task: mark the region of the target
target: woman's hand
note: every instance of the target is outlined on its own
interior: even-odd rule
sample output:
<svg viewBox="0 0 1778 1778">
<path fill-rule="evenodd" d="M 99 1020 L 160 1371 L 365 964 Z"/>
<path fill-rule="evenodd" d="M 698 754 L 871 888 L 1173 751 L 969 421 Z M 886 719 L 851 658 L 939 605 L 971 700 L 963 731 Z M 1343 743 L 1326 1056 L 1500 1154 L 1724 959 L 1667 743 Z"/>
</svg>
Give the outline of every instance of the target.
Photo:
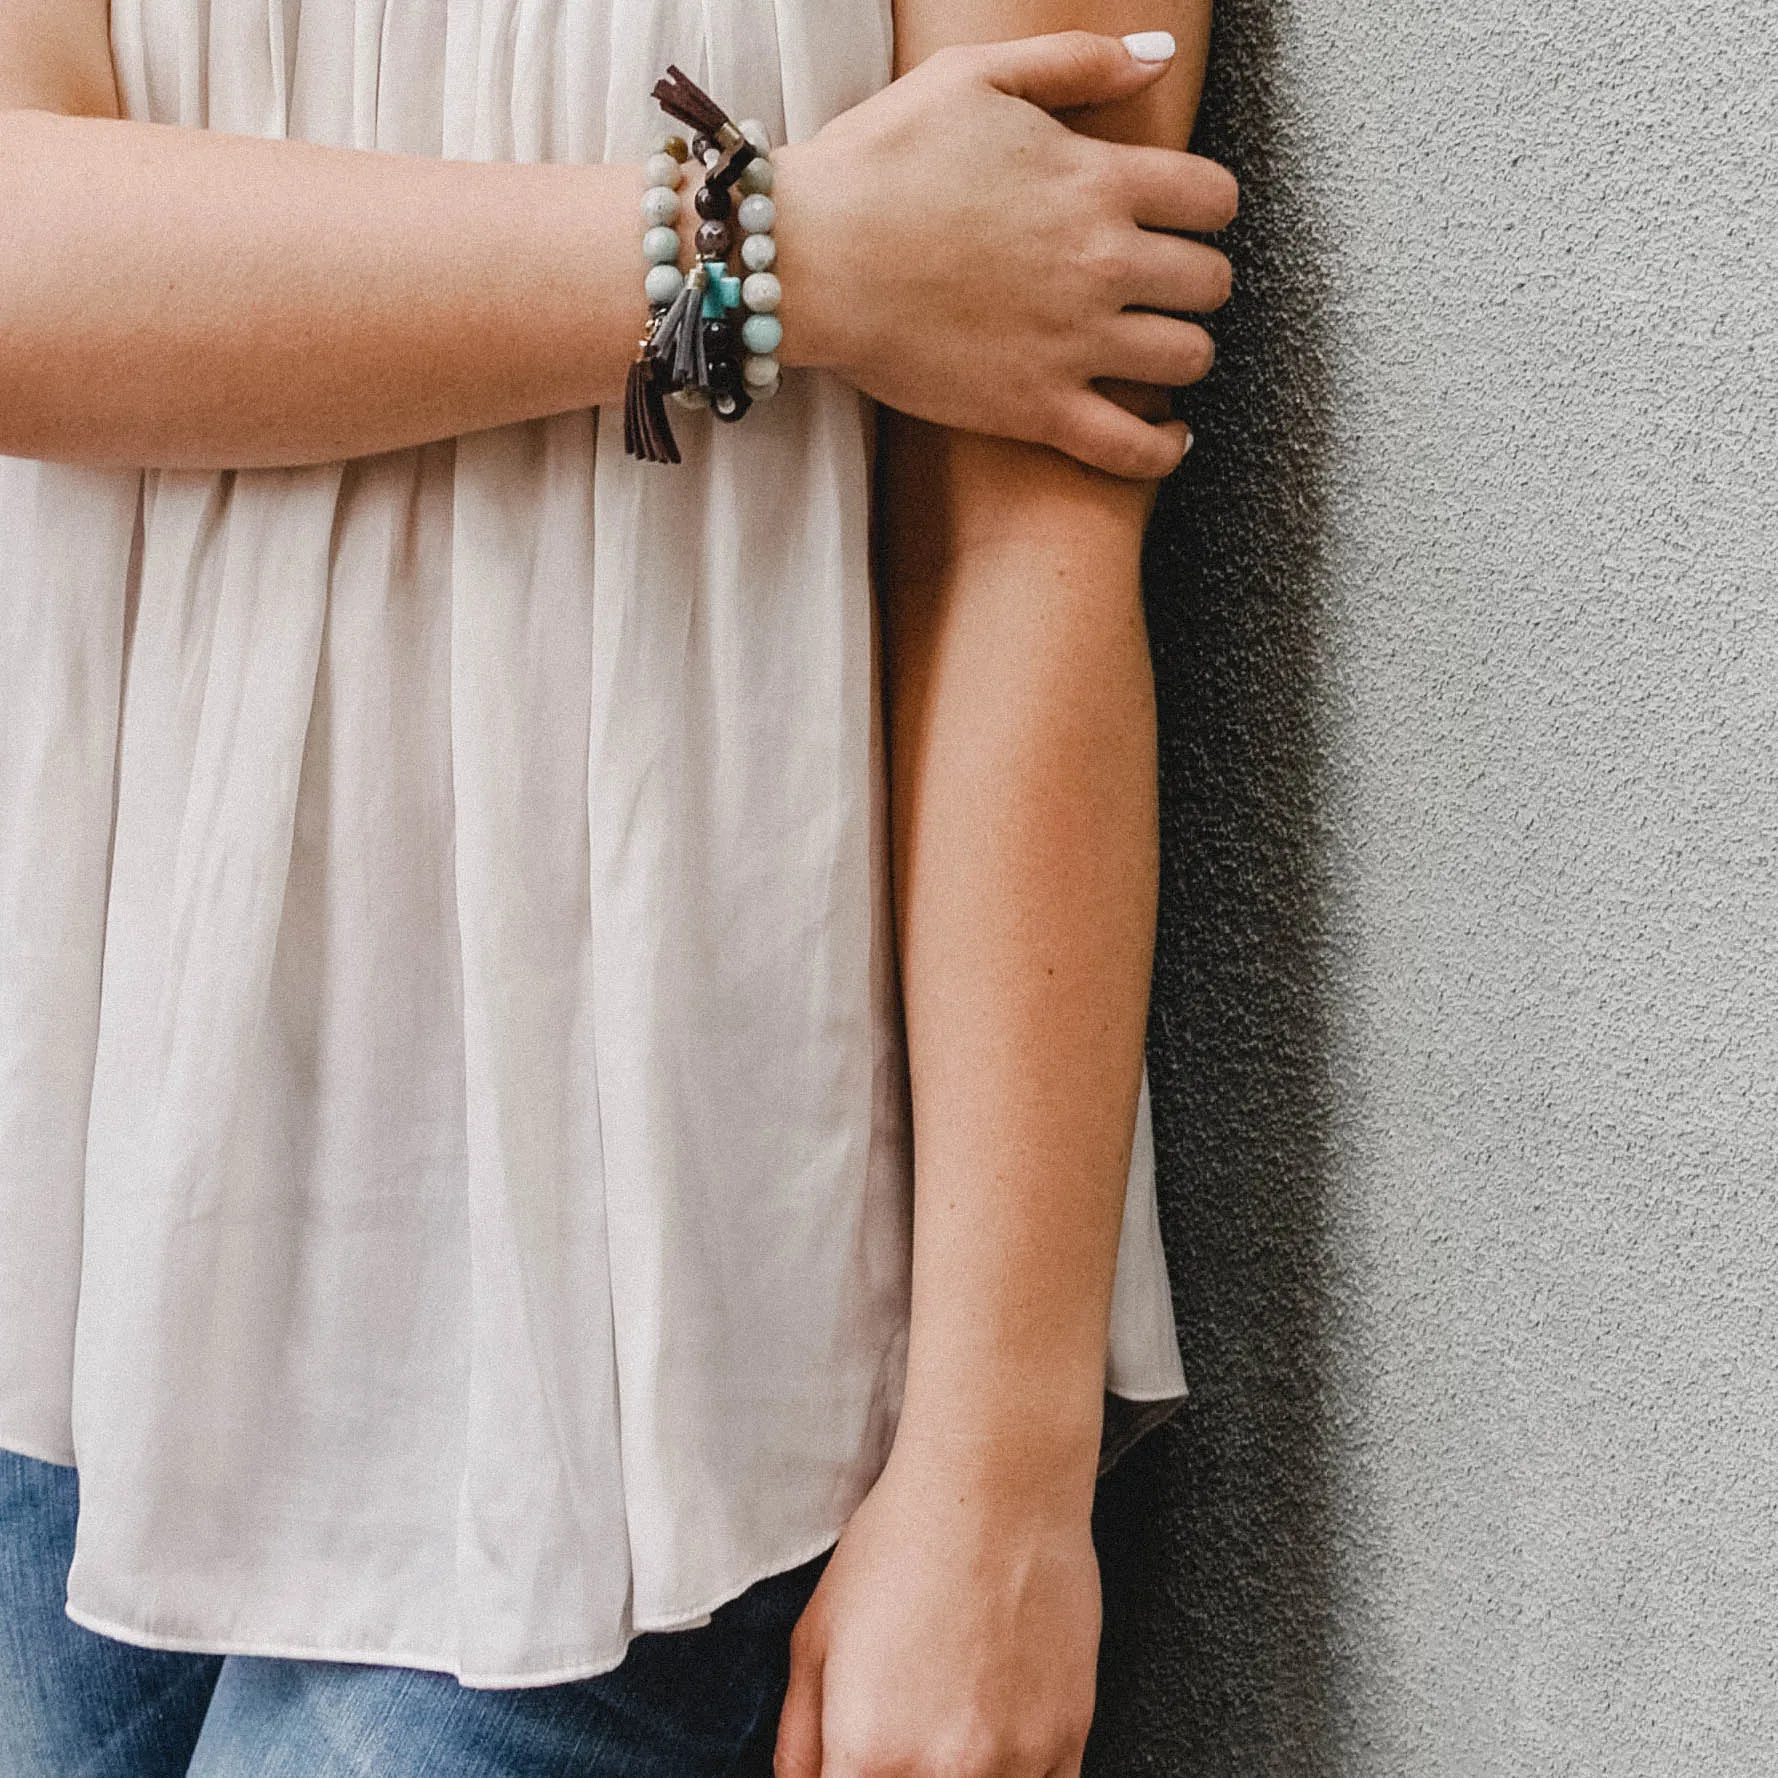
<svg viewBox="0 0 1778 1778">
<path fill-rule="evenodd" d="M 946 48 L 776 158 L 786 362 L 832 367 L 885 405 L 946 426 L 1049 444 L 1095 467 L 1135 478 L 1165 475 L 1188 443 L 1182 424 L 1144 422 L 1092 385 L 1097 378 L 1176 386 L 1202 378 L 1214 358 L 1207 332 L 1167 311 L 1213 311 L 1230 293 L 1229 261 L 1214 248 L 1161 231 L 1221 229 L 1236 213 L 1237 183 L 1218 163 L 1182 152 L 1102 141 L 1073 132 L 1048 113 L 1127 98 L 1156 80 L 1168 63 L 1140 61 L 1120 38 L 1075 31 L 1002 43 Z"/>
<path fill-rule="evenodd" d="M 1064 1490 L 1005 1484 L 967 1465 L 916 1458 L 900 1442 L 877 1483 L 849 1522 L 793 1637 L 791 1676 L 777 1739 L 775 1778 L 1075 1778 L 1092 1716 L 1100 1619 L 1099 1573 L 1090 1533 L 1091 1478 Z"/>
</svg>

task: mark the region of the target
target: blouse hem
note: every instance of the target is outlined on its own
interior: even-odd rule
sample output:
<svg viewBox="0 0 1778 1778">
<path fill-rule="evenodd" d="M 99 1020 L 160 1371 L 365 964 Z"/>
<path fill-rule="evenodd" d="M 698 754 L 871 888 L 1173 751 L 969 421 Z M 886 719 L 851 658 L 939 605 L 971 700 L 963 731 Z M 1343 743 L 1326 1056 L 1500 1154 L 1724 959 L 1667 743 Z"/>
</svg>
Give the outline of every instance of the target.
<svg viewBox="0 0 1778 1778">
<path fill-rule="evenodd" d="M 327 1661 L 355 1665 L 395 1666 L 448 1674 L 468 1689 L 501 1690 L 529 1689 L 595 1678 L 620 1666 L 637 1636 L 702 1627 L 716 1611 L 758 1583 L 810 1561 L 836 1544 L 843 1525 L 784 1557 L 774 1557 L 704 1605 L 636 1623 L 616 1654 L 536 1673 L 488 1674 L 465 1672 L 440 1656 L 390 1649 L 346 1651 L 291 1642 L 187 1636 L 147 1630 L 104 1617 L 67 1601 L 64 1615 L 81 1627 L 130 1645 L 165 1652 L 287 1660 Z"/>
<path fill-rule="evenodd" d="M 46 1448 L 34 1447 L 29 1441 L 19 1440 L 0 1433 L 0 1451 L 61 1468 L 74 1468 L 75 1463 L 73 1454 L 59 1449 L 53 1452 Z"/>
</svg>

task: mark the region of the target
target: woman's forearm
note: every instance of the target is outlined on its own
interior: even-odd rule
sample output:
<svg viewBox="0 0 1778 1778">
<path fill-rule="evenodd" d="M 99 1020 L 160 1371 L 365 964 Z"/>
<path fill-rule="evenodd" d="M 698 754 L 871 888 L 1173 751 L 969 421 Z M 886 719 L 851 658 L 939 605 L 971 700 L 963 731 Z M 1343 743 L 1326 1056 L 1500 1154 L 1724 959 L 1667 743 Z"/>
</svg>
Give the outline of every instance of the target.
<svg viewBox="0 0 1778 1778">
<path fill-rule="evenodd" d="M 0 0 L 0 453 L 100 463 L 227 468 L 337 460 L 615 400 L 644 325 L 638 167 L 462 162 L 237 135 L 117 118 L 103 0 Z M 1045 442 L 1121 475 L 1164 474 L 1184 447 L 1178 427 L 1145 424 L 1099 392 L 1101 381 L 1189 382 L 1208 366 L 1208 337 L 1165 311 L 1213 306 L 1222 274 L 1219 256 L 1156 230 L 1216 227 L 1232 209 L 1232 180 L 1211 162 L 1086 139 L 1044 113 L 1136 99 L 1167 79 L 1166 62 L 1112 36 L 1053 35 L 937 56 L 774 156 L 786 366 L 834 370 L 877 399 L 935 421 Z"/>
<path fill-rule="evenodd" d="M 915 1117 L 916 1187 L 914 1294 L 903 1441 L 1009 1480 L 1062 1489 L 1084 1511 L 1097 1457 L 1110 1293 L 1141 1069 L 1156 892 L 1155 730 L 1151 674 L 1139 590 L 1139 539 L 1146 494 L 1011 445 L 897 423 L 890 438 L 890 703 L 897 902 Z M 971 533 L 926 525 L 916 515 L 945 510 L 955 486 L 998 486 L 1024 522 Z"/>
<path fill-rule="evenodd" d="M 1140 596 L 1140 548 L 1152 492 L 1017 445 L 897 422 L 887 432 L 885 501 L 897 888 L 916 1132 L 915 1274 L 905 1435 L 915 1445 L 975 1439 L 1008 1448 L 1013 1473 L 1061 1488 L 1084 1508 L 1096 1464 L 1111 1286 L 1141 1070 L 1156 891 L 1154 696 Z M 1180 46 L 1167 77 L 1124 103 L 1074 115 L 1078 127 L 1125 142 L 1183 143 L 1197 104 L 1208 37 L 1208 0 L 900 0 L 896 57 L 903 67 L 969 37 L 1082 25 L 1122 31 L 1165 23 Z M 1127 389 L 1121 398 L 1145 407 L 1159 391 Z"/>
<path fill-rule="evenodd" d="M 885 441 L 884 564 L 895 893 L 914 1115 L 913 1281 L 905 1396 L 889 1462 L 850 1522 L 798 1630 L 776 1752 L 782 1778 L 893 1774 L 909 1778 L 1075 1778 L 1092 1713 L 1100 1592 L 1089 1522 L 1099 1447 L 1110 1301 L 1140 1075 L 1156 888 L 1155 727 L 1137 564 L 1149 492 L 1024 446 L 891 419 Z"/>
<path fill-rule="evenodd" d="M 92 462 L 230 468 L 325 461 L 384 450 L 617 398 L 646 313 L 638 253 L 639 168 L 456 162 L 20 109 L 0 113 L 0 453 Z"/>
</svg>

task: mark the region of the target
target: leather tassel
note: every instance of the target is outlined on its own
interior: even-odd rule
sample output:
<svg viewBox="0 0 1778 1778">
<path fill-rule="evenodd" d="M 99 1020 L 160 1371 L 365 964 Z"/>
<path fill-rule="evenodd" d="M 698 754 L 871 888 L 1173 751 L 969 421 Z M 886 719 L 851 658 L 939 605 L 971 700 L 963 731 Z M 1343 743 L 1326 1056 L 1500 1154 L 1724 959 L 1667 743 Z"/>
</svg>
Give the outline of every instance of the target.
<svg viewBox="0 0 1778 1778">
<path fill-rule="evenodd" d="M 681 453 L 674 435 L 663 397 L 658 366 L 651 366 L 651 372 L 645 379 L 642 392 L 642 415 L 644 436 L 648 446 L 650 461 L 677 464 L 681 462 Z"/>
<path fill-rule="evenodd" d="M 758 153 L 718 104 L 676 66 L 670 64 L 667 76 L 655 84 L 653 97 L 670 116 L 710 139 L 723 150 L 724 159 L 705 174 L 706 184 L 727 191 Z"/>
<path fill-rule="evenodd" d="M 626 453 L 645 461 L 678 464 L 682 459 L 662 398 L 659 369 L 645 345 L 631 364 L 626 376 L 624 411 L 624 439 Z"/>
<path fill-rule="evenodd" d="M 699 275 L 695 271 L 653 328 L 648 349 L 651 356 L 668 376 L 670 388 L 684 387 L 687 380 L 678 371 L 679 342 L 687 326 L 695 326 L 696 314 L 701 307 L 702 287 Z"/>
<path fill-rule="evenodd" d="M 653 97 L 668 114 L 698 132 L 718 141 L 725 126 L 733 133 L 735 127 L 722 108 L 675 65 L 669 64 L 667 76 L 655 83 Z"/>
<path fill-rule="evenodd" d="M 702 388 L 705 380 L 703 363 L 697 352 L 706 275 L 701 263 L 693 269 L 655 336 L 655 351 L 667 372 L 669 387 L 676 389 L 692 386 Z"/>
<path fill-rule="evenodd" d="M 629 363 L 629 370 L 624 375 L 624 456 L 633 458 L 642 456 L 642 435 L 637 430 L 637 397 L 642 391 L 642 378 L 644 374 L 644 359 L 638 354 Z"/>
</svg>

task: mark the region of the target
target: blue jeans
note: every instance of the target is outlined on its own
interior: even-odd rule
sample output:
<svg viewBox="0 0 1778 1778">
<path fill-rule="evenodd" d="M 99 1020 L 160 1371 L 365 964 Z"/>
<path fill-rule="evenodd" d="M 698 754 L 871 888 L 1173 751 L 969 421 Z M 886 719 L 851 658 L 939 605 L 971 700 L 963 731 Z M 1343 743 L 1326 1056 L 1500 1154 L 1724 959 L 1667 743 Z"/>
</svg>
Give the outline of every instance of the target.
<svg viewBox="0 0 1778 1778">
<path fill-rule="evenodd" d="M 7 1778 L 382 1778 L 767 1778 L 788 1669 L 789 1635 L 825 1564 L 826 1556 L 756 1584 L 698 1629 L 639 1636 L 618 1668 L 589 1680 L 521 1690 L 470 1690 L 443 1674 L 356 1664 L 162 1653 L 138 1648 L 79 1628 L 62 1611 L 78 1508 L 75 1471 L 0 1451 L 0 1772 Z"/>
</svg>

